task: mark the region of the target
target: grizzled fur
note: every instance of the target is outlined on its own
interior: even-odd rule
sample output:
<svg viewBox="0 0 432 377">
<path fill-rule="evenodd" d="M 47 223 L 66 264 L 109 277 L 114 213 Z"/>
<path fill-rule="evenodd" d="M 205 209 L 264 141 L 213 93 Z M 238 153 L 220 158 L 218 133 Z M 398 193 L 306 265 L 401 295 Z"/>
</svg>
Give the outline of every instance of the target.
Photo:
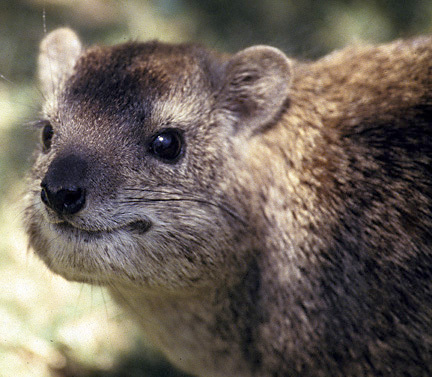
<svg viewBox="0 0 432 377">
<path fill-rule="evenodd" d="M 72 280 L 107 286 L 114 298 L 138 318 L 147 336 L 175 365 L 197 376 L 361 376 L 393 375 L 427 376 L 432 372 L 432 38 L 427 37 L 376 46 L 356 46 L 339 51 L 312 63 L 295 62 L 276 49 L 264 46 L 252 47 L 227 57 L 194 45 L 171 45 L 155 42 L 83 49 L 76 35 L 69 29 L 60 29 L 48 35 L 41 45 L 40 76 L 46 100 L 43 110 L 43 143 L 31 174 L 26 221 L 31 246 L 52 271 Z M 177 159 L 168 162 L 151 153 L 151 141 L 165 130 L 175 129 L 181 136 L 182 148 Z M 74 211 L 50 203 L 44 195 L 66 189 L 73 196 Z"/>
</svg>

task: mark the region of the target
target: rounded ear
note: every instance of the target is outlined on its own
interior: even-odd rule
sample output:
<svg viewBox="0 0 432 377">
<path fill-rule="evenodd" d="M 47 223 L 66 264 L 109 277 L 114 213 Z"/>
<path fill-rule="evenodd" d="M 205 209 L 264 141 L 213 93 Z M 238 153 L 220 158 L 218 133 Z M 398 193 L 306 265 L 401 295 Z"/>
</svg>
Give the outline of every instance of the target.
<svg viewBox="0 0 432 377">
<path fill-rule="evenodd" d="M 58 87 L 61 81 L 70 74 L 82 50 L 82 45 L 78 37 L 75 32 L 68 28 L 59 28 L 46 35 L 40 45 L 40 51 L 38 61 L 38 70 L 39 78 L 42 88 L 43 94 L 48 95 L 53 94 Z"/>
<path fill-rule="evenodd" d="M 275 48 L 267 46 L 254 46 L 245 49 L 233 55 L 227 63 L 223 85 L 217 100 L 219 108 L 234 121 L 235 132 L 245 128 L 250 132 L 255 132 L 276 119 L 287 99 L 291 81 L 291 62 L 284 53 Z"/>
</svg>

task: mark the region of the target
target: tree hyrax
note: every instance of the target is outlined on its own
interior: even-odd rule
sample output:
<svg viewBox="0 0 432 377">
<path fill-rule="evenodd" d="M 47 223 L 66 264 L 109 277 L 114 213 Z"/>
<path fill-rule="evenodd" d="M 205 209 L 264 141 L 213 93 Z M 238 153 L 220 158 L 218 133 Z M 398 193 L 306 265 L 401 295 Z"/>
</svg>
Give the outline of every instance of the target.
<svg viewBox="0 0 432 377">
<path fill-rule="evenodd" d="M 315 62 L 300 64 L 273 47 L 255 46 L 227 56 L 190 44 L 175 45 L 153 42 L 84 49 L 76 35 L 70 29 L 59 29 L 46 36 L 41 45 L 39 72 L 45 100 L 41 121 L 41 144 L 32 173 L 26 213 L 26 225 L 32 248 L 51 270 L 71 280 L 107 286 L 113 297 L 138 318 L 148 338 L 177 366 L 197 376 L 426 376 L 432 373 L 432 42 L 431 36 L 377 46 L 359 46 L 336 52 Z"/>
</svg>

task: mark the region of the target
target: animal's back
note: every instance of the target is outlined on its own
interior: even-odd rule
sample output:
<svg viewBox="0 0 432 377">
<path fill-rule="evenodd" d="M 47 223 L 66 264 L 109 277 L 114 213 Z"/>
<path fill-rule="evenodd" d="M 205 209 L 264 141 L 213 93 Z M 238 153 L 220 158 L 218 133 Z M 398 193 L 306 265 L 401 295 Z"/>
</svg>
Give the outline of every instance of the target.
<svg viewBox="0 0 432 377">
<path fill-rule="evenodd" d="M 378 46 L 356 46 L 334 53 L 316 62 L 301 66 L 294 80 L 283 130 L 271 131 L 264 137 L 268 144 L 269 162 L 276 154 L 280 172 L 284 164 L 288 183 L 276 195 L 273 183 L 262 189 L 262 197 L 274 196 L 281 211 L 274 204 L 271 211 L 281 225 L 277 231 L 274 227 L 275 219 L 268 216 L 264 226 L 268 231 L 267 244 L 263 259 L 268 270 L 265 291 L 277 283 L 277 298 L 263 299 L 266 311 L 286 314 L 279 316 L 275 314 L 261 330 L 270 340 L 262 354 L 281 355 L 273 359 L 275 375 L 429 375 L 432 367 L 432 322 L 431 318 L 432 270 L 432 45 L 430 37 Z M 276 251 L 281 240 L 278 231 L 286 237 L 283 256 Z M 288 366 L 283 370 L 277 368 L 278 364 Z"/>
</svg>

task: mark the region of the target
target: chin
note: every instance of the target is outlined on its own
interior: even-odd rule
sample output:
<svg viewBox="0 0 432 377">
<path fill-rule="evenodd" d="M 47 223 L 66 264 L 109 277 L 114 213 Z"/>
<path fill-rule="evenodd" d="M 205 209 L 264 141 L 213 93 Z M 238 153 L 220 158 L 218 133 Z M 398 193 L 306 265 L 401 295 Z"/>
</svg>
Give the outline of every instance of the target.
<svg viewBox="0 0 432 377">
<path fill-rule="evenodd" d="M 69 280 L 101 285 L 115 284 L 128 281 L 132 282 L 141 280 L 142 285 L 146 280 L 142 272 L 137 270 L 136 266 L 144 262 L 145 256 L 144 250 L 140 249 L 139 242 L 134 234 L 124 229 L 116 229 L 111 231 L 95 232 L 88 232 L 63 223 L 54 224 L 40 221 L 29 226 L 30 245 L 38 256 L 45 262 L 49 269 Z"/>
</svg>

